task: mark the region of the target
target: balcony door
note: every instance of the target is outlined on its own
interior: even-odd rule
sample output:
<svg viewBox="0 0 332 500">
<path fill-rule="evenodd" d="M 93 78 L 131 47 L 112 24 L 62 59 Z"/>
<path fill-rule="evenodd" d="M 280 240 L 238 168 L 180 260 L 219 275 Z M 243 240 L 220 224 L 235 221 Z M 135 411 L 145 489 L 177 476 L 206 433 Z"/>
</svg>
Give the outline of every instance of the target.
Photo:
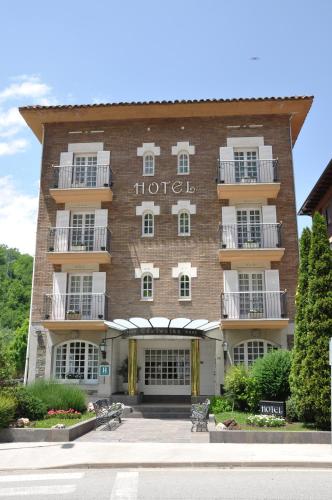
<svg viewBox="0 0 332 500">
<path fill-rule="evenodd" d="M 96 187 L 97 183 L 97 155 L 93 155 L 89 154 L 83 155 L 74 155 L 73 179 L 72 181 L 74 186 L 77 187 L 81 186 L 84 187 Z"/>
<path fill-rule="evenodd" d="M 66 319 L 71 319 L 71 316 L 76 319 L 88 320 L 92 318 L 92 287 L 93 275 L 69 275 L 67 302 L 67 308 Z"/>
<path fill-rule="evenodd" d="M 72 229 L 71 234 L 71 251 L 93 251 L 94 247 L 95 213 L 75 213 L 71 215 L 72 221 L 71 225 Z"/>
<path fill-rule="evenodd" d="M 247 318 L 258 319 L 264 316 L 264 276 L 263 272 L 239 272 L 239 277 L 240 305 L 240 318 Z"/>
<path fill-rule="evenodd" d="M 239 209 L 236 214 L 237 218 L 237 232 L 238 248 L 254 248 L 261 247 L 262 234 L 261 229 L 261 211 L 258 209 L 253 209 Z"/>
<path fill-rule="evenodd" d="M 240 150 L 234 150 L 235 177 L 235 182 L 257 182 L 258 178 L 258 154 L 257 150 L 251 149 L 242 149 Z"/>
</svg>

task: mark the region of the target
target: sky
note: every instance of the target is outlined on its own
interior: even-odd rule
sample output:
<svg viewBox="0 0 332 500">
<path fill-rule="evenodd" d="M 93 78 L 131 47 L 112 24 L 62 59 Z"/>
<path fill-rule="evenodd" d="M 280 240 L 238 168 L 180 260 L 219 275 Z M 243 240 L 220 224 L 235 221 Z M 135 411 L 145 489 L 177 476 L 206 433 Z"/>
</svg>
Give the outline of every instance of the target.
<svg viewBox="0 0 332 500">
<path fill-rule="evenodd" d="M 116 0 L 58 0 L 54 2 L 1 0 L 0 61 L 0 243 L 34 254 L 40 168 L 41 146 L 19 115 L 17 106 L 36 104 L 72 104 L 127 101 L 315 95 L 314 103 L 293 150 L 297 204 L 299 208 L 331 158 L 332 72 L 330 27 L 332 19 L 332 2 L 328 0 L 176 0 Z M 309 217 L 298 217 L 299 230 L 310 223 Z"/>
</svg>

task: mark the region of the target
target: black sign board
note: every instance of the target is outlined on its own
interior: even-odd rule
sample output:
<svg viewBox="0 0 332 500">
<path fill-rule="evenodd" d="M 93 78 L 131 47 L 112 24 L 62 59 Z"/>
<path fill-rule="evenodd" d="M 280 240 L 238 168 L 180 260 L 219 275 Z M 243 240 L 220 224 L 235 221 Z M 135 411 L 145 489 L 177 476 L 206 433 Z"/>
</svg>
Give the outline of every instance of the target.
<svg viewBox="0 0 332 500">
<path fill-rule="evenodd" d="M 260 413 L 264 415 L 272 415 L 278 417 L 285 417 L 286 415 L 286 406 L 285 402 L 275 401 L 260 401 L 259 404 L 260 409 Z"/>
</svg>

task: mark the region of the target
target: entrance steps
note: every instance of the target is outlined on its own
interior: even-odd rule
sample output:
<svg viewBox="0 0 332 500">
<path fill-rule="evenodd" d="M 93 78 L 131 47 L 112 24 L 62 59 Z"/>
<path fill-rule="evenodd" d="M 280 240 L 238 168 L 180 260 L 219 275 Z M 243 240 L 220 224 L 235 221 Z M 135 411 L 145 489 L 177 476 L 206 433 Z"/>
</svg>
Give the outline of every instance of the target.
<svg viewBox="0 0 332 500">
<path fill-rule="evenodd" d="M 170 404 L 164 403 L 143 403 L 141 404 L 132 406 L 133 411 L 126 416 L 126 418 L 165 419 L 171 419 L 188 420 L 190 416 L 190 405 L 186 404 L 178 404 L 174 403 Z"/>
</svg>

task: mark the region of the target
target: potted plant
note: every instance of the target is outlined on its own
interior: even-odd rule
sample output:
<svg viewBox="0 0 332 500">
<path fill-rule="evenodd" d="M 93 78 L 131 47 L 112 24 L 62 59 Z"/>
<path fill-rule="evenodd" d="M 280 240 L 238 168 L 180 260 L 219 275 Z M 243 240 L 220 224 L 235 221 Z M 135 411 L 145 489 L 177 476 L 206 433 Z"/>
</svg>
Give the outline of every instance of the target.
<svg viewBox="0 0 332 500">
<path fill-rule="evenodd" d="M 120 366 L 117 371 L 118 375 L 121 377 L 122 381 L 123 390 L 126 395 L 128 392 L 128 357 L 126 357 Z M 139 380 L 139 373 L 141 368 L 137 365 L 137 383 Z"/>
<path fill-rule="evenodd" d="M 262 318 L 263 316 L 263 311 L 261 309 L 257 309 L 253 308 L 254 309 L 250 309 L 249 314 L 249 318 L 251 319 L 255 319 Z"/>
<path fill-rule="evenodd" d="M 84 374 L 80 373 L 70 372 L 66 374 L 66 376 L 65 381 L 70 384 L 79 384 L 82 379 L 84 378 Z"/>
<path fill-rule="evenodd" d="M 68 310 L 66 314 L 66 316 L 68 320 L 79 320 L 80 318 L 80 311 L 78 310 Z"/>
<path fill-rule="evenodd" d="M 251 240 L 247 240 L 247 241 L 243 243 L 243 247 L 248 249 L 249 248 L 259 248 L 259 243 L 257 241 Z"/>
</svg>

